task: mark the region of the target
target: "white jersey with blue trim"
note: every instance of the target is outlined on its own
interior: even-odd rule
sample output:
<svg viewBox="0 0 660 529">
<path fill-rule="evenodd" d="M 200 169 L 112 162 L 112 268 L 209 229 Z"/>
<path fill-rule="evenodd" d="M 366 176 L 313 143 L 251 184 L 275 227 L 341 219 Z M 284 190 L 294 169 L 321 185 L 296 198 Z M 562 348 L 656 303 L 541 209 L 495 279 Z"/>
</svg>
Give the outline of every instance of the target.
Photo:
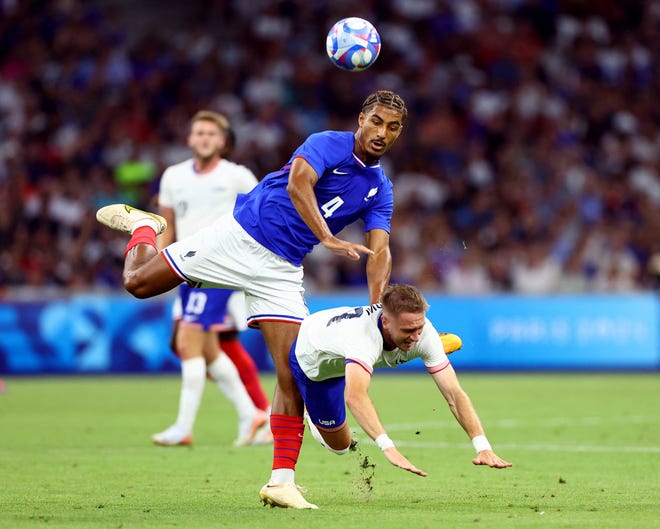
<svg viewBox="0 0 660 529">
<path fill-rule="evenodd" d="M 347 362 L 356 362 L 372 375 L 374 368 L 383 367 L 396 367 L 415 358 L 421 358 L 428 371 L 433 372 L 441 370 L 449 364 L 439 334 L 427 318 L 419 339 L 408 352 L 400 349 L 386 350 L 380 328 L 382 309 L 380 303 L 370 306 L 342 307 L 319 311 L 305 318 L 301 325 L 295 348 L 296 357 L 301 368 L 308 378 L 314 381 L 320 381 L 345 375 L 345 366 Z"/>
<path fill-rule="evenodd" d="M 303 259 L 319 241 L 302 219 L 295 208 L 286 190 L 290 169 L 294 159 L 300 157 L 306 160 L 315 170 L 319 178 L 313 189 L 321 212 L 333 234 L 339 233 L 343 228 L 359 219 L 363 219 L 365 232 L 375 229 L 383 229 L 389 233 L 393 206 L 393 185 L 384 173 L 379 162 L 368 166 L 354 154 L 354 132 L 326 131 L 313 134 L 295 151 L 287 164 L 278 171 L 268 174 L 250 193 L 238 196 L 234 210 L 234 217 L 251 236 L 269 250 L 297 266 L 301 265 Z"/>
</svg>

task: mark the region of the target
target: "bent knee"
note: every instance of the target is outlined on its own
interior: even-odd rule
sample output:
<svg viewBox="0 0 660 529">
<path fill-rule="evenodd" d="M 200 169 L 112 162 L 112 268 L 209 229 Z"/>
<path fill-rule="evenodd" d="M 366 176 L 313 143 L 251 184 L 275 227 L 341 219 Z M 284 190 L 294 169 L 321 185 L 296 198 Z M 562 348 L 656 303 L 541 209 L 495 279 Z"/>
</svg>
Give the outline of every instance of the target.
<svg viewBox="0 0 660 529">
<path fill-rule="evenodd" d="M 124 288 L 135 297 L 140 299 L 152 297 L 168 291 L 172 289 L 181 283 L 181 279 L 176 276 L 167 268 L 156 273 L 150 272 L 142 268 L 139 270 L 125 271 L 123 277 Z"/>
<path fill-rule="evenodd" d="M 342 441 L 332 443 L 332 445 L 325 440 L 326 447 L 332 452 L 338 455 L 343 455 L 350 451 L 351 442 L 349 440 L 348 444 Z"/>
<path fill-rule="evenodd" d="M 125 290 L 138 299 L 142 299 L 150 297 L 154 295 L 150 286 L 138 273 L 126 273 L 123 278 L 124 286 Z"/>
<path fill-rule="evenodd" d="M 135 297 L 141 299 L 148 297 L 144 287 L 143 283 L 136 279 L 135 276 L 124 277 L 124 286 L 125 290 Z"/>
<path fill-rule="evenodd" d="M 328 446 L 328 450 L 335 454 L 340 456 L 345 454 L 349 452 L 350 450 L 350 445 L 345 448 L 341 449 L 338 449 L 332 448 Z"/>
</svg>

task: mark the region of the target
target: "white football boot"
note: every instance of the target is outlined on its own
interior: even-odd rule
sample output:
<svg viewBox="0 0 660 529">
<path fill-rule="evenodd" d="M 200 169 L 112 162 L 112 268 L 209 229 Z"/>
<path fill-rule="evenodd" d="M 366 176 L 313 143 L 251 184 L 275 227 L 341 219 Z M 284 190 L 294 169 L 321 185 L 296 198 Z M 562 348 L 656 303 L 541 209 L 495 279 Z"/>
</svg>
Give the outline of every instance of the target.
<svg viewBox="0 0 660 529">
<path fill-rule="evenodd" d="M 171 426 L 162 432 L 153 435 L 151 439 L 156 444 L 162 446 L 187 446 L 192 444 L 192 439 L 193 437 L 191 432 L 187 431 L 175 424 L 176 425 Z"/>
<path fill-rule="evenodd" d="M 255 436 L 264 426 L 268 426 L 269 430 L 269 414 L 262 410 L 256 409 L 255 413 L 250 423 L 243 424 L 239 422 L 239 430 L 238 437 L 233 443 L 235 447 L 239 447 L 248 446 L 254 444 Z"/>
<path fill-rule="evenodd" d="M 148 220 L 155 221 L 157 229 L 157 235 L 163 233 L 167 227 L 167 222 L 162 216 L 141 210 L 125 204 L 113 204 L 101 208 L 96 212 L 96 217 L 99 222 L 115 230 L 131 234 L 135 225 L 140 221 Z"/>
<path fill-rule="evenodd" d="M 267 483 L 260 491 L 259 495 L 264 505 L 269 505 L 272 507 L 276 507 L 300 509 L 318 509 L 318 506 L 308 502 L 302 495 L 299 487 L 293 483 L 283 484 L 277 484 Z"/>
</svg>

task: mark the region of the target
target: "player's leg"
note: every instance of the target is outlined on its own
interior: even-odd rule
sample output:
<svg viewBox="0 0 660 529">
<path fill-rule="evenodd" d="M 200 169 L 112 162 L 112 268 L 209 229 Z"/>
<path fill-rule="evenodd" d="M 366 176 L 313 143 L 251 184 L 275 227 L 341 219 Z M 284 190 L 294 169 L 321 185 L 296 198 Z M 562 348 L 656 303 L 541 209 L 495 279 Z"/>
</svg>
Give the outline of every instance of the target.
<svg viewBox="0 0 660 529">
<path fill-rule="evenodd" d="M 130 247 L 132 239 L 129 243 L 125 257 L 123 275 L 124 288 L 136 298 L 149 298 L 171 290 L 183 282 L 180 277 L 174 274 L 166 262 L 158 254 L 155 244 L 155 232 L 153 232 L 153 246 L 149 243 L 140 243 Z M 141 230 L 151 230 L 146 227 Z"/>
<path fill-rule="evenodd" d="M 251 425 L 247 435 L 239 435 L 236 445 L 241 447 L 246 444 L 257 445 L 272 444 L 273 438 L 270 426 L 270 415 L 271 411 L 270 402 L 262 386 L 256 364 L 244 347 L 238 337 L 238 332 L 219 333 L 220 347 L 236 369 L 241 382 L 252 402 L 260 413 L 256 415 L 252 425 L 262 422 L 255 431 Z M 266 420 L 261 421 L 262 415 Z"/>
<path fill-rule="evenodd" d="M 352 435 L 346 419 L 346 410 L 344 398 L 345 388 L 345 377 L 337 377 L 317 382 L 309 379 L 300 366 L 296 357 L 294 344 L 291 349 L 289 357 L 289 362 L 292 375 L 301 394 L 305 405 L 305 418 L 311 433 L 315 440 L 329 450 L 338 455 L 343 455 L 349 451 L 352 441 Z"/>
<path fill-rule="evenodd" d="M 291 372 L 288 359 L 290 349 L 298 335 L 299 323 L 283 322 L 272 322 L 261 321 L 259 325 L 272 358 L 276 372 L 277 383 L 272 404 L 272 414 L 281 414 L 291 416 L 302 417 L 303 409 L 303 404 L 301 396 Z"/>
<path fill-rule="evenodd" d="M 255 241 L 236 224 L 228 228 L 233 235 L 231 259 L 237 264 L 232 269 L 241 280 L 240 287 L 245 292 L 249 326 L 260 327 L 275 365 L 277 380 L 271 415 L 271 430 L 274 440 L 273 462 L 270 481 L 260 490 L 260 497 L 266 504 L 303 509 L 318 508 L 304 499 L 295 483 L 295 466 L 297 462 L 304 432 L 302 400 L 293 380 L 288 365 L 288 352 L 298 332 L 298 325 L 308 313 L 303 294 L 303 269 L 275 256 Z M 225 285 L 231 286 L 231 282 L 224 282 Z"/>
<path fill-rule="evenodd" d="M 314 422 L 319 420 L 313 418 L 305 411 L 305 417 L 312 437 L 324 447 L 330 451 L 338 455 L 343 455 L 349 451 L 353 441 L 350 429 L 346 420 L 341 425 L 338 429 L 329 430 L 319 426 Z"/>
<path fill-rule="evenodd" d="M 270 420 L 274 443 L 274 454 L 270 481 L 260 491 L 260 496 L 263 502 L 276 506 L 303 509 L 317 509 L 317 506 L 306 501 L 295 484 L 295 469 L 302 444 L 304 430 L 302 398 L 291 373 L 288 363 L 288 353 L 297 335 L 299 328 L 298 323 L 268 322 L 261 321 L 260 326 L 275 366 L 277 379 Z"/>
<path fill-rule="evenodd" d="M 173 309 L 173 321 L 172 332 L 171 332 L 169 345 L 171 350 L 177 357 L 179 356 L 176 349 L 176 342 L 180 320 L 180 312 L 178 317 L 175 316 L 177 309 Z M 178 305 L 180 308 L 180 298 L 176 297 L 174 304 L 174 308 Z"/>
<path fill-rule="evenodd" d="M 124 204 L 114 204 L 102 208 L 97 211 L 96 217 L 99 222 L 111 228 L 131 235 L 125 251 L 123 278 L 125 289 L 137 298 L 148 298 L 170 290 L 182 282 L 181 278 L 174 274 L 165 261 L 157 257 L 158 253 L 156 241 L 156 236 L 166 230 L 167 224 L 164 218 L 158 215 L 140 210 Z"/>
<path fill-rule="evenodd" d="M 153 443 L 166 446 L 186 445 L 191 443 L 194 424 L 201 403 L 206 377 L 206 363 L 202 353 L 207 334 L 202 328 L 179 324 L 175 336 L 175 344 L 176 352 L 181 360 L 181 383 L 178 414 L 175 424 L 165 430 L 152 436 Z"/>
<path fill-rule="evenodd" d="M 269 350 L 276 370 L 276 384 L 274 396 L 272 403 L 270 420 L 271 430 L 274 440 L 274 451 L 271 478 L 271 482 L 295 482 L 295 469 L 301 448 L 304 431 L 302 398 L 293 378 L 288 363 L 288 353 L 297 336 L 299 328 L 298 323 L 268 322 L 260 322 L 260 327 Z"/>
<path fill-rule="evenodd" d="M 204 355 L 207 366 L 207 371 L 220 390 L 232 404 L 238 416 L 238 436 L 234 443 L 235 446 L 245 446 L 251 444 L 257 431 L 268 422 L 268 416 L 266 412 L 256 408 L 240 378 L 238 371 L 229 358 L 219 350 L 217 333 L 209 331 L 204 347 Z"/>
<path fill-rule="evenodd" d="M 252 357 L 245 349 L 239 338 L 239 332 L 247 329 L 247 313 L 244 293 L 240 291 L 234 291 L 229 295 L 225 307 L 229 323 L 232 328 L 219 332 L 220 346 L 237 368 L 242 381 L 256 407 L 264 411 L 270 412 L 270 402 L 262 386 L 257 367 Z"/>
<path fill-rule="evenodd" d="M 243 346 L 238 336 L 238 332 L 223 332 L 219 334 L 220 346 L 235 366 L 243 383 L 255 406 L 263 411 L 269 411 L 270 407 L 270 402 L 262 386 L 257 366 L 252 357 Z"/>
</svg>

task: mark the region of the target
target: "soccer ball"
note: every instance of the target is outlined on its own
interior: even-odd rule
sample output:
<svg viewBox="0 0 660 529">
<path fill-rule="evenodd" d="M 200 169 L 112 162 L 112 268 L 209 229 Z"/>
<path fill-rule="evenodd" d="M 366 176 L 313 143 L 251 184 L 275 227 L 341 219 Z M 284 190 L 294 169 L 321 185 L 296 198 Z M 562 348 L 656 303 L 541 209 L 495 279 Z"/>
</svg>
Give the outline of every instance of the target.
<svg viewBox="0 0 660 529">
<path fill-rule="evenodd" d="M 327 53 L 331 61 L 339 68 L 349 71 L 360 71 L 369 68 L 375 61 L 379 55 L 381 44 L 380 36 L 374 26 L 366 20 L 356 17 L 350 17 L 338 21 L 332 27 L 327 35 L 326 44 Z"/>
</svg>

